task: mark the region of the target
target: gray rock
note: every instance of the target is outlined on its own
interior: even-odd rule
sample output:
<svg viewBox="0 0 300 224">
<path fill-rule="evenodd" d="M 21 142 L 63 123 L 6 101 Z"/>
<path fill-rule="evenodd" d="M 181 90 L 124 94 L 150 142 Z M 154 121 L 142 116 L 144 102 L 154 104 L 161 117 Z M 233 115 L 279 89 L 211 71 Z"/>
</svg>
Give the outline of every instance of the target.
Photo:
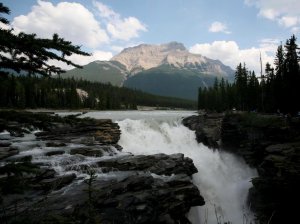
<svg viewBox="0 0 300 224">
<path fill-rule="evenodd" d="M 17 154 L 19 153 L 19 150 L 15 149 L 16 148 L 6 147 L 1 147 L 0 150 L 0 160 L 4 159 Z"/>
<path fill-rule="evenodd" d="M 53 151 L 50 151 L 45 153 L 46 156 L 60 155 L 65 153 L 65 151 L 61 150 L 57 150 Z"/>
<path fill-rule="evenodd" d="M 39 182 L 36 187 L 38 189 L 40 189 L 46 191 L 53 190 L 57 190 L 62 188 L 70 184 L 76 177 L 76 175 L 74 174 L 66 174 L 68 175 L 59 176 L 51 178 L 44 179 Z"/>
<path fill-rule="evenodd" d="M 100 167 L 107 167 L 116 169 L 122 171 L 132 171 L 134 170 L 154 173 L 160 175 L 167 175 L 184 173 L 188 175 L 191 175 L 197 172 L 197 168 L 194 165 L 192 160 L 186 157 L 182 154 L 174 154 L 170 155 L 160 154 L 153 155 L 136 155 L 138 156 L 129 155 L 103 160 L 96 163 Z"/>
<path fill-rule="evenodd" d="M 80 147 L 82 148 L 77 148 L 71 149 L 70 153 L 71 155 L 78 154 L 86 156 L 99 157 L 103 156 L 103 151 L 100 149 L 95 149 L 84 147 Z"/>
<path fill-rule="evenodd" d="M 11 144 L 11 142 L 3 140 L 0 140 L 0 147 L 9 147 Z"/>
<path fill-rule="evenodd" d="M 84 183 L 71 185 L 68 191 L 60 192 L 54 192 L 48 195 L 44 205 L 40 204 L 36 210 L 33 205 L 24 215 L 27 220 L 35 220 L 40 222 L 52 216 L 60 217 L 64 217 L 68 220 L 79 220 L 83 223 L 90 219 L 92 214 L 94 219 L 101 223 L 131 224 L 136 223 L 189 223 L 185 216 L 191 207 L 204 205 L 204 200 L 201 196 L 198 189 L 193 184 L 188 176 L 184 175 L 176 175 L 165 181 L 159 178 L 155 178 L 148 174 L 136 174 L 122 180 L 109 180 L 111 181 L 97 180 L 92 183 L 91 190 L 91 197 L 89 197 L 89 189 L 88 185 Z"/>
<path fill-rule="evenodd" d="M 206 114 L 204 115 L 200 115 L 196 116 L 196 115 L 189 117 L 185 118 L 182 122 L 184 126 L 188 127 L 190 129 L 195 131 L 197 141 L 202 143 L 209 147 L 215 148 L 219 148 L 220 146 L 221 132 L 221 126 L 224 115 L 222 114 Z"/>
<path fill-rule="evenodd" d="M 265 150 L 269 153 L 279 153 L 283 152 L 283 151 L 288 149 L 292 147 L 291 146 L 287 144 L 275 144 L 277 145 L 272 145 L 268 146 Z"/>
<path fill-rule="evenodd" d="M 47 142 L 46 145 L 48 147 L 62 147 L 66 146 L 66 143 L 62 142 Z"/>
</svg>

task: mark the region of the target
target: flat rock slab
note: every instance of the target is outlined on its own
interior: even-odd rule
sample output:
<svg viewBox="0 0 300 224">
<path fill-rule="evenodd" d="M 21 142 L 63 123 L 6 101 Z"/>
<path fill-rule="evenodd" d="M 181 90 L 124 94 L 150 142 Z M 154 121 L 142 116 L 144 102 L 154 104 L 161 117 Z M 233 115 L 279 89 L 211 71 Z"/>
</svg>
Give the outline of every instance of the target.
<svg viewBox="0 0 300 224">
<path fill-rule="evenodd" d="M 113 168 L 120 171 L 143 171 L 153 173 L 160 175 L 167 175 L 178 174 L 183 173 L 189 175 L 189 176 L 197 172 L 197 168 L 194 166 L 193 162 L 190 158 L 184 157 L 184 155 L 179 153 L 179 154 L 166 155 L 166 154 L 145 155 L 141 155 L 133 156 L 134 155 L 121 156 L 109 159 L 104 160 L 97 162 L 97 167 L 104 167 Z"/>
</svg>

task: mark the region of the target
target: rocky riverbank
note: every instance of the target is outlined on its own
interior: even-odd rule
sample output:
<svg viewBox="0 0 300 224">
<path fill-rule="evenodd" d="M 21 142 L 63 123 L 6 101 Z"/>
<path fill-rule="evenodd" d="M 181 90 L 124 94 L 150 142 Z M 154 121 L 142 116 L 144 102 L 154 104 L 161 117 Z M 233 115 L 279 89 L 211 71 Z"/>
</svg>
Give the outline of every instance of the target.
<svg viewBox="0 0 300 224">
<path fill-rule="evenodd" d="M 162 154 L 137 156 L 122 152 L 122 147 L 118 145 L 120 134 L 119 126 L 110 120 L 79 119 L 75 116 L 61 117 L 52 115 L 24 112 L 0 111 L 0 178 L 1 202 L 0 223 L 143 223 L 191 223 L 185 216 L 192 206 L 200 206 L 204 204 L 204 200 L 196 186 L 192 183 L 191 175 L 197 172 L 192 160 L 181 154 L 166 155 Z"/>
<path fill-rule="evenodd" d="M 274 115 L 262 115 L 251 113 L 238 113 L 240 114 L 212 115 L 203 115 L 190 117 L 183 120 L 183 124 L 196 131 L 197 140 L 213 148 L 218 148 L 229 151 L 242 156 L 246 162 L 258 170 L 259 177 L 252 179 L 253 186 L 250 190 L 249 195 L 249 203 L 252 209 L 255 213 L 260 223 L 282 224 L 283 223 L 293 223 L 298 220 L 297 205 L 300 195 L 299 191 L 300 187 L 300 118 L 286 118 Z"/>
</svg>

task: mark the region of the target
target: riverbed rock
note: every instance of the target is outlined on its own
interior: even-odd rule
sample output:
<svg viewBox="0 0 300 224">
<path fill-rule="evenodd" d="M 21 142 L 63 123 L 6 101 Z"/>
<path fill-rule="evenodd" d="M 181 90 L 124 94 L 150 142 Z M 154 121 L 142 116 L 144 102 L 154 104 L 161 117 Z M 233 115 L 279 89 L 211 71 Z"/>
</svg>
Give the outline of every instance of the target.
<svg viewBox="0 0 300 224">
<path fill-rule="evenodd" d="M 204 205 L 204 200 L 200 195 L 198 189 L 192 183 L 190 178 L 185 175 L 175 175 L 165 180 L 156 178 L 149 174 L 137 174 L 118 180 L 114 179 L 106 181 L 104 180 L 97 180 L 91 184 L 91 197 L 89 197 L 89 186 L 83 182 L 80 184 L 73 184 L 62 196 L 60 192 L 56 192 L 47 196 L 47 200 L 44 204 L 40 201 L 40 206 L 31 208 L 19 215 L 19 219 L 25 218 L 33 223 L 43 223 L 47 220 L 52 219 L 55 217 L 61 219 L 65 218 L 66 221 L 77 220 L 81 223 L 85 223 L 91 220 L 97 221 L 101 223 L 132 224 L 133 223 L 190 223 L 185 216 L 190 207 Z M 47 206 L 43 205 L 47 202 Z"/>
<path fill-rule="evenodd" d="M 106 145 L 102 146 L 96 145 L 98 146 L 92 146 L 80 147 L 71 149 L 70 153 L 71 155 L 80 154 L 80 155 L 96 157 L 100 157 L 104 155 L 109 155 L 111 156 L 116 155 L 116 150 L 117 150 L 114 146 L 110 146 Z"/>
<path fill-rule="evenodd" d="M 80 148 L 76 148 L 71 150 L 70 153 L 71 155 L 78 154 L 86 156 L 100 157 L 104 155 L 103 154 L 102 150 L 98 149 L 94 149 L 82 147 Z"/>
<path fill-rule="evenodd" d="M 220 135 L 221 145 L 220 150 L 226 150 L 236 154 L 242 156 L 250 166 L 257 168 L 259 176 L 252 180 L 253 186 L 249 192 L 249 203 L 256 216 L 260 223 L 270 223 L 274 224 L 293 223 L 298 219 L 297 205 L 300 198 L 299 190 L 300 186 L 300 119 L 296 117 L 289 119 L 275 115 L 271 115 L 251 113 L 226 113 L 221 123 L 216 123 L 216 129 L 220 128 Z M 204 130 L 210 128 L 209 121 L 204 121 L 206 116 L 195 116 L 190 118 L 185 119 L 186 125 L 196 132 L 197 140 L 209 146 L 213 146 L 208 139 L 211 135 Z"/>
<path fill-rule="evenodd" d="M 259 177 L 253 179 L 252 182 L 254 186 L 250 191 L 249 200 L 251 201 L 252 207 L 262 222 L 265 223 L 272 217 L 272 223 L 278 224 L 281 223 L 291 223 L 298 218 L 298 212 L 296 204 L 298 204 L 300 197 L 299 188 L 300 190 L 300 142 L 294 142 L 292 143 L 278 144 L 269 146 L 266 150 L 268 153 L 258 168 Z"/>
<path fill-rule="evenodd" d="M 97 164 L 98 167 L 106 167 L 113 168 L 120 171 L 141 171 L 154 173 L 160 175 L 168 175 L 184 173 L 190 176 L 195 173 L 198 172 L 191 159 L 186 157 L 182 154 L 178 154 L 166 155 L 167 154 L 144 155 L 135 155 L 137 156 L 131 155 L 121 156 L 109 159 L 99 161 Z"/>
<path fill-rule="evenodd" d="M 12 143 L 6 140 L 0 140 L 0 147 L 9 147 Z"/>
<path fill-rule="evenodd" d="M 61 155 L 65 153 L 65 151 L 61 150 L 55 150 L 53 151 L 49 151 L 44 154 L 47 156 Z"/>
<path fill-rule="evenodd" d="M 110 120 L 78 119 L 73 117 L 61 118 L 53 115 L 25 113 L 18 117 L 18 113 L 12 114 L 6 113 L 5 117 L 9 118 L 0 123 L 0 131 L 11 127 L 10 133 L 17 131 L 23 134 L 32 129 L 37 128 L 44 130 L 35 134 L 37 138 L 24 143 L 13 137 L 6 141 L 12 141 L 17 148 L 13 148 L 8 145 L 1 148 L 3 156 L 0 160 L 5 165 L 0 168 L 0 181 L 1 199 L 0 222 L 9 223 L 111 223 L 156 223 L 185 224 L 190 223 L 185 215 L 192 206 L 200 206 L 204 204 L 204 200 L 198 189 L 192 182 L 191 175 L 197 172 L 192 160 L 181 154 L 132 155 L 128 153 L 121 153 L 122 147 L 117 144 L 120 138 L 120 130 L 118 125 Z M 33 156 L 30 155 L 30 160 L 16 160 L 19 158 L 29 156 L 26 151 L 35 149 Z M 10 159 L 11 155 L 16 155 L 19 151 L 23 153 Z M 92 156 L 100 158 L 87 158 Z M 13 153 L 8 150 L 15 150 Z"/>
<path fill-rule="evenodd" d="M 55 128 L 50 128 L 50 130 L 37 133 L 36 135 L 38 139 L 50 141 L 55 141 L 57 145 L 70 142 L 75 143 L 80 143 L 89 145 L 102 144 L 117 144 L 120 138 L 120 132 L 118 124 L 114 123 L 108 119 L 104 119 L 102 120 L 84 120 L 75 124 L 69 125 L 71 124 L 64 124 L 56 125 Z"/>
<path fill-rule="evenodd" d="M 221 130 L 221 125 L 223 117 L 223 114 L 219 114 L 218 113 L 214 114 L 210 114 L 196 115 L 185 118 L 182 121 L 183 125 L 184 125 L 190 129 L 195 131 L 197 141 L 202 143 L 209 147 L 214 148 L 219 148 L 220 146 Z"/>
<path fill-rule="evenodd" d="M 43 191 L 56 190 L 60 189 L 70 184 L 76 177 L 76 175 L 74 174 L 65 174 L 67 175 L 58 176 L 51 178 L 46 178 L 40 181 L 35 187 L 35 188 L 43 190 Z"/>
<path fill-rule="evenodd" d="M 52 142 L 47 142 L 46 145 L 48 147 L 63 147 L 67 145 L 66 143 L 60 142 L 56 142 L 50 141 Z"/>
<path fill-rule="evenodd" d="M 16 149 L 11 147 L 0 147 L 0 160 L 5 159 L 5 158 L 10 157 L 19 153 L 19 150 Z"/>
</svg>

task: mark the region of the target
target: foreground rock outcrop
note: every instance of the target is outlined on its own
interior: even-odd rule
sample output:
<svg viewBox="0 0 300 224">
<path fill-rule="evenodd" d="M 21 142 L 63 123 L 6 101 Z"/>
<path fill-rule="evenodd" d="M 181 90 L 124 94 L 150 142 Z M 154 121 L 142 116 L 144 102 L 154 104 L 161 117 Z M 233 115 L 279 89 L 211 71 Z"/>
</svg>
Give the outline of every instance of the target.
<svg viewBox="0 0 300 224">
<path fill-rule="evenodd" d="M 215 147 L 217 142 L 221 143 L 220 149 L 226 150 L 239 155 L 243 157 L 247 163 L 257 169 L 259 176 L 252 180 L 253 186 L 249 192 L 249 202 L 260 223 L 270 223 L 274 224 L 293 223 L 298 219 L 297 206 L 300 195 L 299 191 L 300 187 L 300 118 L 287 118 L 274 115 L 263 115 L 251 113 L 237 113 L 235 114 L 227 114 L 220 118 L 222 122 L 214 122 L 215 128 L 212 124 L 210 116 L 196 116 L 185 119 L 184 122 L 187 126 L 196 131 L 197 140 L 211 147 Z M 214 135 L 214 130 L 220 130 L 220 135 Z"/>
<path fill-rule="evenodd" d="M 192 182 L 191 175 L 197 172 L 192 160 L 181 154 L 167 155 L 163 154 L 149 155 L 134 155 L 120 152 L 123 148 L 117 144 L 120 137 L 119 126 L 110 120 L 77 119 L 76 116 L 63 118 L 54 116 L 27 113 L 19 115 L 25 117 L 24 122 L 14 120 L 13 116 L 2 113 L 2 121 L 0 117 L 0 127 L 3 132 L 0 136 L 0 180 L 1 200 L 0 223 L 121 223 L 190 223 L 186 216 L 191 207 L 204 205 L 204 200 L 198 189 Z M 32 135 L 31 130 L 38 128 L 43 130 Z"/>
<path fill-rule="evenodd" d="M 197 142 L 201 142 L 209 147 L 215 148 L 219 148 L 220 146 L 221 130 L 221 125 L 223 118 L 223 116 L 225 115 L 216 113 L 217 114 L 211 114 L 195 115 L 190 117 L 184 118 L 182 122 L 183 124 L 184 125 L 190 129 L 195 131 Z"/>
</svg>

